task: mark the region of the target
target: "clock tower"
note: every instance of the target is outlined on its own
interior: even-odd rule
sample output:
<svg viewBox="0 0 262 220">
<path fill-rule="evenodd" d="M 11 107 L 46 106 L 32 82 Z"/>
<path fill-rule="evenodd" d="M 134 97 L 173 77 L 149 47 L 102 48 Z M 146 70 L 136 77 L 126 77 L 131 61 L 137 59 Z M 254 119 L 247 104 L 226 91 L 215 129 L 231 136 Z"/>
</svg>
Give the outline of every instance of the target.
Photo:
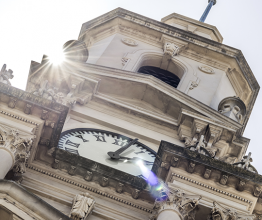
<svg viewBox="0 0 262 220">
<path fill-rule="evenodd" d="M 259 86 L 241 51 L 223 44 L 223 37 L 216 27 L 203 22 L 211 8 L 217 1 L 211 0 L 205 13 L 199 21 L 174 13 L 165 17 L 160 22 L 121 8 L 116 9 L 83 24 L 78 39 L 66 42 L 63 47 L 63 61 L 56 65 L 49 56 L 43 56 L 41 63 L 32 61 L 28 77 L 26 91 L 17 91 L 7 84 L 0 89 L 4 110 L 3 117 L 8 118 L 11 110 L 13 115 L 27 115 L 25 120 L 32 121 L 26 127 L 18 122 L 16 116 L 9 120 L 14 121 L 12 127 L 0 126 L 1 142 L 0 150 L 11 155 L 0 174 L 6 179 L 0 181 L 0 193 L 7 195 L 13 186 L 15 193 L 9 195 L 9 199 L 22 205 L 20 211 L 11 204 L 0 206 L 0 214 L 23 220 L 22 213 L 29 213 L 30 219 L 51 219 L 98 220 L 102 219 L 141 220 L 166 220 L 241 219 L 258 220 L 262 211 L 261 202 L 262 178 L 251 164 L 252 158 L 248 151 L 249 139 L 243 136 L 259 90 Z M 17 148 L 18 133 L 13 132 L 15 126 L 26 133 L 21 136 L 24 159 L 13 153 L 11 146 Z M 19 192 L 26 196 L 22 200 Z M 20 185 L 10 181 L 15 179 Z M 22 172 L 18 172 L 23 168 L 28 168 Z"/>
</svg>

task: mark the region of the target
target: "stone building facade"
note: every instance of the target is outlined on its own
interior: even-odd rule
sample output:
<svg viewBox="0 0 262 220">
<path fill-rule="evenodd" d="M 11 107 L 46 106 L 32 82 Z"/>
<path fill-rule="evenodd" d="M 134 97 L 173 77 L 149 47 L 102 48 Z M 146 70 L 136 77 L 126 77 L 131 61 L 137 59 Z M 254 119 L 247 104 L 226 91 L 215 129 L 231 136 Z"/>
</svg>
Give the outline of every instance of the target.
<svg viewBox="0 0 262 220">
<path fill-rule="evenodd" d="M 211 25 L 174 13 L 164 18 L 160 22 L 123 9 L 119 8 L 83 24 L 78 39 L 66 42 L 63 51 L 66 59 L 59 65 L 54 65 L 48 56 L 44 56 L 41 63 L 32 61 L 25 91 L 12 87 L 9 80 L 13 77 L 11 70 L 6 70 L 6 65 L 2 68 L 0 78 L 0 219 L 83 220 L 117 219 L 121 220 L 166 219 L 183 220 L 224 219 L 252 220 L 259 219 L 262 214 L 262 178 L 251 164 L 252 160 L 251 155 L 247 150 L 250 141 L 243 134 L 260 88 L 241 51 L 223 44 L 223 38 L 217 28 Z"/>
</svg>

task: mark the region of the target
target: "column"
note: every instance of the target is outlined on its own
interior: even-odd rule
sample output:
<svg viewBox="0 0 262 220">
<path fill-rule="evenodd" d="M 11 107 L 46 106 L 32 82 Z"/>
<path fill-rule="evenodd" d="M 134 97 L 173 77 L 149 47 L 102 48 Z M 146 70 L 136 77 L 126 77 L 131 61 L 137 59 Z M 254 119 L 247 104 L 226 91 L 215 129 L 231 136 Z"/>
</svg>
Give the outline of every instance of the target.
<svg viewBox="0 0 262 220">
<path fill-rule="evenodd" d="M 159 198 L 156 199 L 153 210 L 153 214 L 150 217 L 151 220 L 175 220 L 194 219 L 195 217 L 195 209 L 197 206 L 201 197 L 202 196 L 192 195 L 187 195 L 182 191 L 178 189 L 174 190 L 166 187 L 165 188 L 161 190 Z"/>
<path fill-rule="evenodd" d="M 14 160 L 10 152 L 2 148 L 0 148 L 0 179 L 4 179 L 4 178 L 8 172 L 14 164 Z"/>
<path fill-rule="evenodd" d="M 4 178 L 9 171 L 9 170 L 14 169 L 12 170 L 16 173 L 24 173 L 26 168 L 25 169 L 25 164 L 27 161 L 30 154 L 30 150 L 32 145 L 33 139 L 32 135 L 26 136 L 26 137 L 19 134 L 19 131 L 14 129 L 8 128 L 1 125 L 0 128 L 0 179 L 4 179 Z"/>
<path fill-rule="evenodd" d="M 166 219 L 171 220 L 182 220 L 182 219 L 175 211 L 171 210 L 166 210 L 162 212 L 158 215 L 157 220 L 168 220 Z"/>
</svg>

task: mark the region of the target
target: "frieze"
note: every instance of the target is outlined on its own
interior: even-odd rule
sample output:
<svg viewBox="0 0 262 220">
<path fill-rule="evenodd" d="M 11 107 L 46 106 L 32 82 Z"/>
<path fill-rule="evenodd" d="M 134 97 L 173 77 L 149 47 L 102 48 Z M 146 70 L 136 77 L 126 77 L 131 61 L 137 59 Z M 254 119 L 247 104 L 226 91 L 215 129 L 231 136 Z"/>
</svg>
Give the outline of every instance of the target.
<svg viewBox="0 0 262 220">
<path fill-rule="evenodd" d="M 133 203 L 129 201 L 125 200 L 114 195 L 109 194 L 106 192 L 104 192 L 95 188 L 90 187 L 83 184 L 79 184 L 77 181 L 73 181 L 59 175 L 54 173 L 49 172 L 51 171 L 46 171 L 32 165 L 28 165 L 28 168 L 35 171 L 62 181 L 68 184 L 70 184 L 83 189 L 93 192 L 97 194 L 108 198 L 127 205 L 131 207 L 134 207 L 140 210 L 144 211 L 148 213 L 152 213 L 152 210 L 149 209 Z"/>
<path fill-rule="evenodd" d="M 204 183 L 199 182 L 197 181 L 183 176 L 175 173 L 172 173 L 172 177 L 171 178 L 175 177 L 189 182 L 205 188 L 221 194 L 229 196 L 229 197 L 234 198 L 238 200 L 242 201 L 250 205 L 249 206 L 250 208 L 252 205 L 252 201 L 249 200 L 239 196 L 222 190 L 206 184 Z"/>
</svg>

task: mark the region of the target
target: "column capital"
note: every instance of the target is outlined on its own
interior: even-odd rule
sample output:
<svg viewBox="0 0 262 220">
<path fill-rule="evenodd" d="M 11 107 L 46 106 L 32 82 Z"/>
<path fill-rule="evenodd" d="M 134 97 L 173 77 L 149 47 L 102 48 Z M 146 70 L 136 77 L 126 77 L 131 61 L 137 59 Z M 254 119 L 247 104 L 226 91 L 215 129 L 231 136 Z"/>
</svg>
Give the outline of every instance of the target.
<svg viewBox="0 0 262 220">
<path fill-rule="evenodd" d="M 155 210 L 150 218 L 152 220 L 153 220 L 157 219 L 158 215 L 166 210 L 172 211 L 176 212 L 181 219 L 184 219 L 190 217 L 190 219 L 194 219 L 195 213 L 195 209 L 199 203 L 201 196 L 195 195 L 189 195 L 185 194 L 182 190 L 176 189 L 177 190 L 172 190 L 167 187 L 165 187 L 161 190 L 160 194 L 160 198 L 156 199 L 153 210 Z"/>
<path fill-rule="evenodd" d="M 12 158 L 13 162 L 13 169 L 15 173 L 24 173 L 26 169 L 25 165 L 30 155 L 30 151 L 32 146 L 33 141 L 35 137 L 34 135 L 28 135 L 24 134 L 18 130 L 13 128 L 10 128 L 6 126 L 0 125 L 0 148 L 9 152 Z"/>
</svg>

